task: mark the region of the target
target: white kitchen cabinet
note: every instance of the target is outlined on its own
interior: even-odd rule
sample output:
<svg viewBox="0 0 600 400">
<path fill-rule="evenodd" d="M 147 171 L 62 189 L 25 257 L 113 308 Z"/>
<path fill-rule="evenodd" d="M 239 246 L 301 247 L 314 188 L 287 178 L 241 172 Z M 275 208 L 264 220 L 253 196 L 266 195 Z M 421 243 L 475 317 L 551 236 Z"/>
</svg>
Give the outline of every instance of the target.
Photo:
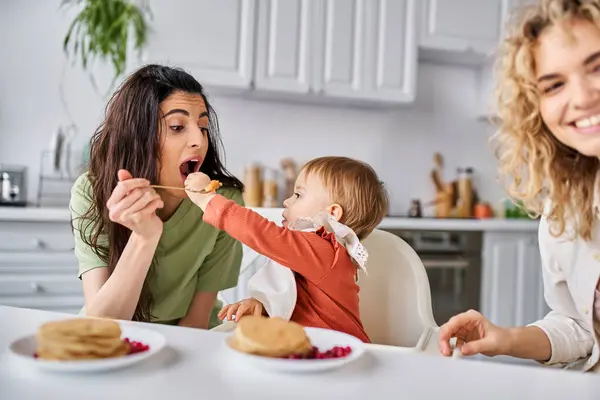
<svg viewBox="0 0 600 400">
<path fill-rule="evenodd" d="M 480 69 L 477 72 L 478 95 L 479 99 L 476 111 L 476 118 L 488 121 L 493 120 L 497 115 L 496 101 L 494 92 L 496 83 L 495 78 L 494 63 L 496 61 L 494 57 L 488 57 L 483 62 Z M 509 0 L 509 13 L 514 12 L 519 12 L 520 8 L 536 4 L 538 0 Z"/>
<path fill-rule="evenodd" d="M 70 221 L 4 221 L 0 219 L 0 305 L 31 308 L 62 312 L 77 313 L 84 303 L 81 281 L 77 278 L 78 263 L 73 250 L 74 244 Z"/>
<path fill-rule="evenodd" d="M 485 232 L 484 239 L 481 300 L 481 312 L 494 323 L 505 327 L 516 326 L 523 326 L 543 317 L 549 310 L 544 299 L 541 261 L 539 251 L 537 232 Z"/>
<path fill-rule="evenodd" d="M 153 62 L 182 67 L 204 84 L 210 87 L 248 89 L 257 96 L 284 93 L 306 100 L 326 99 L 388 103 L 408 103 L 414 100 L 416 93 L 417 55 L 417 33 L 416 0 L 230 0 L 185 2 L 185 13 L 178 6 L 183 0 L 168 2 L 153 0 L 151 4 L 154 17 L 150 23 L 151 30 L 148 42 L 137 65 Z"/>
<path fill-rule="evenodd" d="M 512 5 L 511 0 L 423 0 L 420 4 L 420 35 L 419 40 L 420 58 L 426 60 L 466 64 L 479 64 L 494 52 L 501 38 L 504 25 L 507 16 Z"/>
<path fill-rule="evenodd" d="M 256 89 L 290 92 L 307 93 L 311 90 L 312 74 L 313 30 L 315 22 L 315 2 L 311 0 L 260 0 L 258 4 L 258 16 L 255 85 Z"/>
<path fill-rule="evenodd" d="M 320 0 L 316 2 L 318 19 L 315 28 L 314 90 L 321 95 L 326 97 L 369 100 L 380 102 L 413 102 L 416 92 L 417 50 L 416 5 L 414 0 Z"/>
<path fill-rule="evenodd" d="M 250 88 L 253 79 L 256 5 L 255 0 L 196 0 L 192 1 L 176 0 L 165 1 L 161 0 L 151 0 L 150 5 L 153 16 L 149 23 L 150 30 L 147 44 L 142 53 L 141 64 L 158 63 L 183 68 L 191 74 L 203 85 L 234 88 Z"/>
</svg>

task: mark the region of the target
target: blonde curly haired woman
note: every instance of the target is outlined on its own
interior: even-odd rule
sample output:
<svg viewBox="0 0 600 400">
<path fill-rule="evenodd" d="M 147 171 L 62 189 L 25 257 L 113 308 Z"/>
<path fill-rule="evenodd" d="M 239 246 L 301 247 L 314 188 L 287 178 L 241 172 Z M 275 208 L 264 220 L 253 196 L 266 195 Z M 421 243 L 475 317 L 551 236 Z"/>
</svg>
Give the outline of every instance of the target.
<svg viewBox="0 0 600 400">
<path fill-rule="evenodd" d="M 449 339 L 456 336 L 463 354 L 505 355 L 583 370 L 599 370 L 600 296 L 598 283 L 600 276 L 600 173 L 600 0 L 541 0 L 538 5 L 522 10 L 520 22 L 515 25 L 501 47 L 498 62 L 498 78 L 497 97 L 501 126 L 495 138 L 501 173 L 506 180 L 510 195 L 522 201 L 531 212 L 541 215 L 539 237 L 546 300 L 552 311 L 545 318 L 526 327 L 506 328 L 496 326 L 475 310 L 452 317 L 440 330 L 439 345 L 442 354 L 450 355 Z"/>
</svg>

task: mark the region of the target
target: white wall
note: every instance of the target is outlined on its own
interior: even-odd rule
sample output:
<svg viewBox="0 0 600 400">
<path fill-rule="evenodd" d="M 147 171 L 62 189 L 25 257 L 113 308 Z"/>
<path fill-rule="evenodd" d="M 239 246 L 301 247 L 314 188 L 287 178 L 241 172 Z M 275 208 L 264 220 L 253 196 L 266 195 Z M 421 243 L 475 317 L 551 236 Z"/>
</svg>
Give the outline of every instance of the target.
<svg viewBox="0 0 600 400">
<path fill-rule="evenodd" d="M 405 213 L 411 198 L 432 199 L 433 187 L 429 177 L 434 151 L 441 151 L 446 160 L 445 178 L 454 177 L 456 166 L 472 166 L 476 170 L 478 187 L 484 199 L 495 202 L 504 194 L 495 181 L 495 161 L 487 144 L 492 128 L 475 118 L 477 100 L 475 71 L 464 68 L 422 64 L 419 70 L 417 105 L 408 109 L 380 110 L 318 106 L 241 99 L 222 96 L 208 96 L 219 115 L 227 156 L 227 166 L 241 178 L 244 166 L 248 161 L 257 160 L 276 168 L 281 158 L 291 156 L 301 161 L 320 155 L 332 154 L 353 156 L 372 163 L 393 194 L 392 213 Z M 101 119 L 106 100 L 94 93 L 87 76 L 80 68 L 67 66 L 62 50 L 62 41 L 72 15 L 58 9 L 59 1 L 0 0 L 0 37 L 4 38 L 0 52 L 0 162 L 29 166 L 29 198 L 34 200 L 39 170 L 39 154 L 48 144 L 51 135 L 60 124 L 67 124 L 69 120 L 60 102 L 59 83 L 64 69 L 64 89 L 70 112 L 81 133 L 73 146 L 81 148 Z M 106 87 L 108 74 L 106 69 L 96 68 L 101 87 Z"/>
</svg>

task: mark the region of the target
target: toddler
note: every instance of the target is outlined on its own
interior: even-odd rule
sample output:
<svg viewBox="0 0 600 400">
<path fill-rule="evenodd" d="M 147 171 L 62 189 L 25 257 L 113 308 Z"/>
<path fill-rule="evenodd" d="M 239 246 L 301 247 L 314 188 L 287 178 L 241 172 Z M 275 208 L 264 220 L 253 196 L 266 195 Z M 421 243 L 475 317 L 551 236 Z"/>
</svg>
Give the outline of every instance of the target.
<svg viewBox="0 0 600 400">
<path fill-rule="evenodd" d="M 221 319 L 237 320 L 247 314 L 277 316 L 294 321 L 304 326 L 326 328 L 348 333 L 366 342 L 370 341 L 364 330 L 359 314 L 358 268 L 364 269 L 368 254 L 359 241 L 368 236 L 387 213 L 389 202 L 387 191 L 369 164 L 345 157 L 322 157 L 310 161 L 304 165 L 297 178 L 293 196 L 285 200 L 282 227 L 220 195 L 213 193 L 204 194 L 192 192 L 206 187 L 211 179 L 203 173 L 190 174 L 185 182 L 189 198 L 204 211 L 203 220 L 221 230 L 266 257 L 266 264 L 251 279 L 249 290 L 252 297 L 224 307 L 220 314 Z"/>
</svg>

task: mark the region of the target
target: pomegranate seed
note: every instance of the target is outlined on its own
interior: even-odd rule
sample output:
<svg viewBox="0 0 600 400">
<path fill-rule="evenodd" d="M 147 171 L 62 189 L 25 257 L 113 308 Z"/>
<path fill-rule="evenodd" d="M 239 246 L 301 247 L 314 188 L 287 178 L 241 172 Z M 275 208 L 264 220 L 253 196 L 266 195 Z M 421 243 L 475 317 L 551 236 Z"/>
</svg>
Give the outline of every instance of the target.
<svg viewBox="0 0 600 400">
<path fill-rule="evenodd" d="M 34 352 L 33 357 L 37 359 L 39 357 L 37 353 L 35 353 Z"/>
<path fill-rule="evenodd" d="M 352 348 L 348 346 L 343 347 L 341 346 L 336 346 L 322 353 L 318 348 L 313 346 L 312 351 L 308 354 L 304 356 L 296 354 L 291 355 L 286 358 L 291 359 L 329 359 L 346 357 L 348 355 L 352 352 Z"/>
<path fill-rule="evenodd" d="M 149 346 L 141 342 L 135 341 L 130 340 L 129 338 L 126 338 L 122 340 L 129 345 L 130 349 L 129 354 L 133 354 L 143 352 L 149 350 Z"/>
</svg>

